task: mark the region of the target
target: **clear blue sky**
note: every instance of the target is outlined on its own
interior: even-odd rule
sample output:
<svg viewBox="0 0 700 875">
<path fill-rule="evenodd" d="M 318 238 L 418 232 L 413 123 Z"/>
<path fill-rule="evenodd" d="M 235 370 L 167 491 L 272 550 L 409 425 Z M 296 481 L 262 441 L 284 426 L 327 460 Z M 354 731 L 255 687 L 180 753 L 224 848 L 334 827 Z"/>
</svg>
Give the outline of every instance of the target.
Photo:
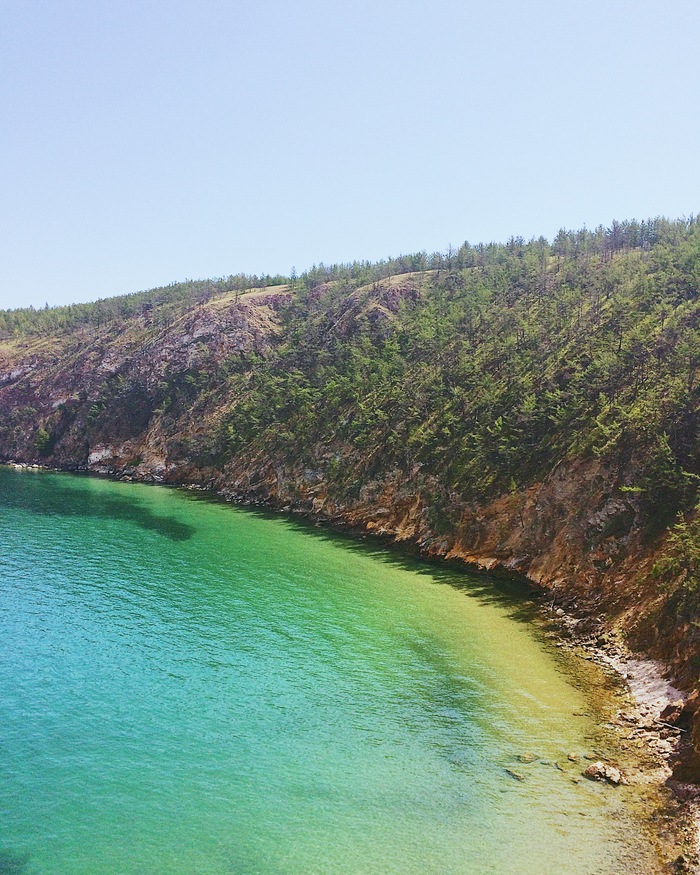
<svg viewBox="0 0 700 875">
<path fill-rule="evenodd" d="M 0 307 L 76 302 L 147 288 L 183 278 L 301 270 L 314 263 L 366 259 L 519 235 L 552 237 L 557 230 L 663 214 L 674 218 L 700 211 L 700 4 L 695 0 L 589 0 L 577 3 L 548 0 L 455 0 L 362 2 L 169 0 L 0 0 Z"/>
</svg>

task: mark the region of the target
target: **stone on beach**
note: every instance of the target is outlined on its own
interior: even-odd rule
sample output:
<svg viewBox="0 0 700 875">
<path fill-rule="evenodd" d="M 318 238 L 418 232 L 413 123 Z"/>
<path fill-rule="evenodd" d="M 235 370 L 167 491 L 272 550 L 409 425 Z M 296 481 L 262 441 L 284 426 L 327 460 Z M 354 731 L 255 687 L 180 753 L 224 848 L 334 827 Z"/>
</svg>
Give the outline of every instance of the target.
<svg viewBox="0 0 700 875">
<path fill-rule="evenodd" d="M 684 704 L 683 700 L 678 700 L 668 704 L 660 713 L 659 718 L 661 722 L 674 726 L 678 723 L 683 712 Z"/>
<path fill-rule="evenodd" d="M 586 768 L 583 773 L 586 778 L 602 782 L 606 782 L 615 786 L 627 783 L 620 770 L 613 766 L 600 761 L 596 761 Z"/>
</svg>

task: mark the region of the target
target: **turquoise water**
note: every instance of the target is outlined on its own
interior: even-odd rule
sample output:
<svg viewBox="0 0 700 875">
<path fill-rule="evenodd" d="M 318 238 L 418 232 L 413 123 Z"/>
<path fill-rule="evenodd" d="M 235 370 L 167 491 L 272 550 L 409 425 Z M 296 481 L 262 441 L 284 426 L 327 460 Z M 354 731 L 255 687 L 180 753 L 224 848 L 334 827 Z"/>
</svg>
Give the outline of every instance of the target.
<svg viewBox="0 0 700 875">
<path fill-rule="evenodd" d="M 565 756 L 588 751 L 596 734 L 587 703 L 513 598 L 482 582 L 291 521 L 242 510 L 183 491 L 0 467 L 0 872 L 41 875 L 245 875 L 249 873 L 513 873 L 610 873 L 647 871 L 642 840 L 630 840 L 623 802 L 627 792 L 571 780 L 581 772 Z M 517 759 L 530 751 L 538 757 L 530 764 Z"/>
</svg>

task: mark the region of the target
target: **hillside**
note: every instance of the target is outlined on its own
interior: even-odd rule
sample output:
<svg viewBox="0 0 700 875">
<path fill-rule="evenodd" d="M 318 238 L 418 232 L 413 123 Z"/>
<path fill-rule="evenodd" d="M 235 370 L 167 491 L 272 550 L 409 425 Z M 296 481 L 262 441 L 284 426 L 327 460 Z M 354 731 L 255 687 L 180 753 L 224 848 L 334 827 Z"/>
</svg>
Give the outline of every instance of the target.
<svg viewBox="0 0 700 875">
<path fill-rule="evenodd" d="M 462 247 L 442 255 L 422 253 L 385 262 L 319 267 L 297 277 L 247 278 L 191 283 L 77 307 L 0 313 L 0 457 L 158 482 L 200 484 L 238 500 L 294 510 L 417 545 L 426 553 L 519 573 L 545 588 L 595 636 L 615 627 L 635 647 L 669 662 L 675 679 L 692 689 L 700 676 L 700 522 L 698 510 L 700 365 L 700 220 L 661 220 L 561 233 L 556 238 Z"/>
</svg>

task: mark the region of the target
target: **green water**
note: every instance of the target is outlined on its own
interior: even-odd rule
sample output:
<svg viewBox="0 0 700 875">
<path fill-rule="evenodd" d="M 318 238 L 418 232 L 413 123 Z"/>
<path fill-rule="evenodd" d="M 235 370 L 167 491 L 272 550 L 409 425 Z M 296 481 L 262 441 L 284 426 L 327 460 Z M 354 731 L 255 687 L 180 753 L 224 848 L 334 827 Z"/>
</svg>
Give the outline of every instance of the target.
<svg viewBox="0 0 700 875">
<path fill-rule="evenodd" d="M 626 839 L 625 790 L 571 781 L 582 769 L 566 760 L 567 753 L 589 751 L 595 731 L 583 694 L 571 685 L 558 655 L 546 648 L 518 602 L 497 587 L 290 521 L 241 510 L 182 491 L 46 473 L 0 469 L 0 872 L 45 875 L 245 875 L 249 873 L 500 873 L 611 873 L 647 871 L 642 843 Z M 539 761 L 521 764 L 517 756 L 532 751 Z"/>
</svg>

